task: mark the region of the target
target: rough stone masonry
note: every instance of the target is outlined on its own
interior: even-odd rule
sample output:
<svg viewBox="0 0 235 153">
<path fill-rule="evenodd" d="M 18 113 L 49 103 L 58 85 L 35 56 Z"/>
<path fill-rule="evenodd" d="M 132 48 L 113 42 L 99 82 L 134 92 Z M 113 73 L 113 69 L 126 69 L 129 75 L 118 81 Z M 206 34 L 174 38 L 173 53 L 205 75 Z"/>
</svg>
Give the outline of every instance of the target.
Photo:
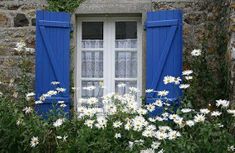
<svg viewBox="0 0 235 153">
<path fill-rule="evenodd" d="M 21 53 L 17 52 L 14 48 L 16 48 L 16 43 L 22 41 L 22 40 L 26 42 L 28 48 L 34 49 L 35 43 L 35 10 L 43 8 L 45 4 L 43 1 L 39 0 L 1 0 L 0 3 L 0 78 L 1 82 L 6 82 L 11 80 L 17 80 L 20 72 L 19 63 L 21 57 Z M 33 77 L 34 71 L 34 54 L 31 53 L 27 55 L 27 62 L 28 70 L 29 74 Z"/>
<path fill-rule="evenodd" d="M 38 9 L 43 9 L 46 4 L 45 0 L 1 0 L 0 3 L 0 80 L 1 82 L 5 81 L 6 82 L 12 79 L 17 80 L 21 71 L 19 67 L 19 60 L 21 56 L 19 52 L 15 51 L 16 43 L 22 40 L 26 42 L 28 48 L 35 48 L 35 11 Z M 229 30 L 229 21 L 224 25 L 218 25 L 219 23 L 218 18 L 229 18 L 226 13 L 221 15 L 221 9 L 216 5 L 215 0 L 149 0 L 153 10 L 178 8 L 183 10 L 184 14 L 184 47 L 185 61 L 190 61 L 190 53 L 192 49 L 204 47 L 205 39 L 207 43 L 208 57 L 211 61 L 211 65 L 215 67 L 218 65 L 217 60 L 220 56 L 219 54 L 215 53 L 218 48 L 217 44 L 218 42 L 215 35 L 219 30 L 222 27 Z M 232 33 L 231 41 L 226 42 L 230 43 L 226 60 L 230 61 L 231 71 L 231 83 L 232 87 L 235 86 L 235 78 L 234 45 L 234 28 L 235 20 L 232 21 L 230 30 Z M 29 53 L 27 56 L 27 65 L 28 73 L 33 79 L 34 75 L 34 53 Z M 228 12 L 232 7 L 232 19 L 234 18 L 234 2 L 230 2 L 229 0 L 224 0 L 223 6 Z M 233 89 L 231 93 L 233 99 L 235 99 L 235 89 Z M 217 25 L 211 27 L 207 25 Z M 230 36 L 228 32 L 226 37 Z"/>
</svg>

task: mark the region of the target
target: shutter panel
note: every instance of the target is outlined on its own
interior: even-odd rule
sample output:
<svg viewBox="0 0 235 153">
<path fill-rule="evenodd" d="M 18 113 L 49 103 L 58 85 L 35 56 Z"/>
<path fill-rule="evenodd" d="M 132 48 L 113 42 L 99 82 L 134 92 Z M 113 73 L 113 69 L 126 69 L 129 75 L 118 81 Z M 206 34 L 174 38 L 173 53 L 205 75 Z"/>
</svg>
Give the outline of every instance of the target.
<svg viewBox="0 0 235 153">
<path fill-rule="evenodd" d="M 36 14 L 36 84 L 36 100 L 38 100 L 42 94 L 46 93 L 50 90 L 54 90 L 57 88 L 64 88 L 67 90 L 64 92 L 62 92 L 54 96 L 48 98 L 41 104 L 37 104 L 35 107 L 37 113 L 45 117 L 48 112 L 54 107 L 60 107 L 56 105 L 58 101 L 64 101 L 67 106 L 64 109 L 65 113 L 69 113 L 70 107 L 70 96 L 69 92 L 70 88 L 70 75 L 69 77 L 70 69 L 70 54 L 69 56 L 70 50 L 70 14 L 66 13 L 57 12 L 37 11 Z M 57 85 L 51 85 L 52 81 L 57 81 L 61 83 Z"/>
<path fill-rule="evenodd" d="M 165 11 L 149 12 L 147 13 L 146 30 L 147 47 L 146 60 L 146 89 L 153 89 L 157 91 L 165 90 L 169 91 L 167 98 L 169 98 L 171 102 L 178 102 L 177 100 L 182 94 L 182 93 L 178 86 L 173 86 L 175 85 L 169 84 L 165 85 L 163 82 L 164 76 L 168 75 L 177 77 L 181 77 L 182 73 L 182 12 L 179 10 L 163 10 Z M 147 104 L 155 102 L 159 98 L 156 92 L 151 93 L 146 93 L 146 100 Z M 153 114 L 154 115 L 161 113 L 161 109 L 157 109 Z"/>
</svg>

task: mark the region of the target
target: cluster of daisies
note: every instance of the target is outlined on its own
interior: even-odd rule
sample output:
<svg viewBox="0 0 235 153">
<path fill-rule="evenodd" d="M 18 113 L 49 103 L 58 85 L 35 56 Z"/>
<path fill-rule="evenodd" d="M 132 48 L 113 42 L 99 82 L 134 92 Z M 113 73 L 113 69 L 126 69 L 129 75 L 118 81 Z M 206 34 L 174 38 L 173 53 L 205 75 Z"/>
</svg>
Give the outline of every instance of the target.
<svg viewBox="0 0 235 153">
<path fill-rule="evenodd" d="M 16 48 L 14 48 L 17 52 L 22 53 L 20 52 L 30 53 L 31 54 L 35 52 L 35 49 L 33 48 L 29 48 L 27 47 L 25 42 L 23 41 L 18 42 L 16 44 Z"/>
<path fill-rule="evenodd" d="M 197 124 L 201 123 L 206 122 L 207 117 L 218 117 L 222 115 L 222 111 L 215 110 L 211 111 L 206 108 L 197 110 L 190 108 L 184 108 L 180 110 L 182 115 L 183 114 L 191 113 L 193 115 L 187 115 L 193 117 L 189 118 L 185 118 L 177 114 L 171 113 L 168 111 L 166 111 L 161 114 L 150 118 L 148 114 L 154 111 L 158 108 L 162 108 L 162 107 L 166 110 L 170 109 L 171 105 L 167 101 L 163 101 L 159 99 L 154 102 L 154 103 L 143 106 L 138 106 L 134 95 L 132 94 L 119 95 L 115 94 L 108 94 L 102 98 L 102 102 L 104 105 L 103 109 L 95 107 L 99 100 L 92 98 L 88 106 L 79 107 L 78 110 L 79 114 L 78 119 L 84 119 L 84 125 L 90 128 L 104 129 L 108 126 L 112 126 L 112 128 L 119 132 L 114 133 L 114 138 L 119 139 L 126 137 L 120 131 L 124 130 L 127 131 L 132 131 L 139 132 L 142 136 L 143 139 L 140 139 L 142 143 L 136 140 L 129 141 L 130 145 L 130 149 L 135 145 L 144 144 L 144 138 L 152 138 L 153 142 L 150 148 L 140 151 L 143 152 L 156 151 L 160 146 L 162 141 L 167 139 L 172 140 L 176 139 L 181 136 L 180 132 L 168 126 L 157 126 L 157 123 L 162 122 L 162 124 L 167 121 L 173 121 L 177 127 L 181 128 L 188 127 L 192 127 Z M 230 101 L 225 100 L 216 100 L 216 106 L 221 109 L 226 109 L 227 112 L 235 117 L 235 110 L 228 109 Z M 122 113 L 130 114 L 125 118 L 119 118 L 114 121 L 108 119 L 113 118 L 110 116 Z M 223 127 L 222 123 L 217 125 L 220 127 Z M 163 152 L 163 148 L 157 152 Z"/>
<path fill-rule="evenodd" d="M 222 109 L 226 109 L 227 113 L 235 117 L 235 110 L 229 109 L 228 110 L 230 102 L 226 100 L 216 100 L 216 106 L 221 109 L 219 110 L 212 111 L 206 108 L 198 110 L 190 108 L 184 108 L 180 110 L 181 115 L 169 111 L 172 107 L 167 98 L 169 91 L 164 90 L 162 91 L 155 91 L 152 89 L 147 89 L 146 93 L 158 92 L 156 93 L 160 98 L 150 104 L 142 106 L 137 101 L 136 94 L 140 91 L 136 88 L 130 86 L 129 93 L 123 94 L 110 93 L 100 98 L 92 97 L 78 100 L 80 105 L 77 109 L 78 115 L 78 119 L 82 121 L 83 126 L 93 129 L 102 130 L 111 125 L 114 130 L 113 137 L 114 139 L 121 140 L 126 138 L 122 131 L 126 131 L 139 133 L 140 137 L 128 141 L 130 151 L 136 145 L 138 145 L 146 147 L 145 143 L 145 139 L 151 139 L 152 141 L 151 145 L 146 149 L 139 152 L 142 153 L 154 153 L 156 152 L 161 153 L 165 152 L 161 147 L 162 141 L 167 140 L 174 140 L 181 136 L 180 129 L 186 127 L 192 127 L 197 124 L 206 122 L 207 117 L 218 117 L 222 115 Z M 182 84 L 182 79 L 179 77 L 169 76 L 165 76 L 163 80 L 164 84 L 171 84 L 178 85 L 180 89 L 186 89 L 190 87 L 190 84 Z M 39 100 L 34 103 L 38 104 L 42 103 L 45 99 L 61 92 L 65 92 L 65 88 L 56 88 L 56 90 L 51 90 L 41 96 Z M 60 118 L 51 123 L 55 128 L 59 128 L 66 122 L 66 118 Z M 182 74 L 185 80 L 193 80 L 193 70 L 185 70 Z M 31 147 L 36 147 L 39 143 L 38 137 L 33 136 L 30 143 Z M 157 110 L 155 109 L 160 109 L 164 111 L 156 116 L 148 115 Z M 194 56 L 201 56 L 201 50 L 193 50 L 191 54 Z M 93 86 L 83 87 L 84 90 L 91 91 L 96 90 L 97 87 Z M 169 126 L 162 126 L 169 121 L 176 124 L 175 129 Z M 27 114 L 31 113 L 32 109 L 30 107 L 26 107 L 22 110 Z M 34 96 L 35 96 L 33 92 L 26 95 L 26 99 L 29 100 Z M 68 136 L 58 136 L 55 138 L 65 141 Z M 118 88 L 125 88 L 127 84 L 122 83 L 118 84 Z M 63 101 L 59 101 L 60 107 L 66 107 Z M 19 119 L 16 124 L 18 125 L 22 124 L 23 120 Z M 118 114 L 126 114 L 124 118 L 120 118 Z M 58 85 L 60 82 L 52 82 L 53 85 Z M 222 123 L 217 126 L 223 127 Z M 230 150 L 235 148 L 229 147 Z M 186 115 L 190 113 L 191 115 Z"/>
<path fill-rule="evenodd" d="M 201 109 L 197 111 L 191 108 L 184 108 L 180 110 L 182 114 L 191 113 L 193 114 L 192 118 L 187 119 L 177 114 L 171 113 L 168 110 L 172 107 L 168 102 L 166 97 L 163 100 L 159 99 L 152 103 L 144 106 L 140 106 L 136 99 L 136 95 L 135 93 L 139 91 L 133 88 L 130 93 L 122 95 L 111 93 L 106 95 L 101 98 L 92 97 L 85 99 L 80 100 L 81 104 L 85 104 L 77 108 L 78 115 L 78 119 L 83 121 L 84 126 L 94 129 L 104 129 L 108 126 L 112 126 L 113 129 L 119 132 L 114 133 L 113 137 L 116 139 L 126 138 L 122 131 L 136 132 L 141 134 L 141 139 L 133 140 L 129 140 L 129 146 L 131 150 L 135 145 L 143 145 L 145 141 L 145 138 L 151 138 L 153 141 L 150 147 L 145 150 L 141 150 L 141 153 L 150 152 L 155 152 L 157 149 L 159 153 L 165 151 L 160 148 L 161 144 L 161 141 L 168 140 L 172 140 L 176 139 L 181 136 L 180 132 L 168 126 L 157 126 L 159 122 L 163 123 L 170 120 L 174 122 L 180 129 L 186 126 L 191 127 L 198 123 L 202 123 L 206 121 L 206 117 L 209 115 L 212 117 L 217 117 L 221 116 L 222 112 L 220 111 L 211 111 L 207 108 Z M 229 101 L 225 100 L 217 100 L 215 105 L 219 108 L 226 109 L 229 114 L 235 115 L 235 110 L 227 109 L 229 106 Z M 66 120 L 65 118 L 60 118 L 56 120 L 52 124 L 56 129 L 63 125 Z M 154 111 L 159 108 L 164 108 L 165 112 L 157 116 L 151 117 L 148 114 Z M 112 116 L 120 114 L 121 113 L 128 114 L 126 118 L 116 118 L 116 120 L 111 120 Z M 37 146 L 39 142 L 38 137 L 32 137 L 31 143 L 31 147 Z M 33 110 L 29 107 L 25 107 L 23 110 L 25 114 L 29 114 Z M 167 96 L 168 91 L 159 91 L 158 95 L 162 96 Z M 67 136 L 57 136 L 57 140 L 58 139 L 66 140 Z M 172 77 L 170 83 L 175 83 L 179 79 Z M 192 73 L 192 71 L 185 71 L 183 75 L 188 75 Z M 95 90 L 95 87 L 86 87 L 90 90 Z M 21 124 L 23 120 L 18 120 L 17 125 Z M 148 92 L 153 92 L 152 88 L 145 91 Z M 98 103 L 102 103 L 103 107 L 99 107 Z M 34 95 L 30 93 L 25 97 Z M 224 126 L 221 124 L 217 126 Z M 123 85 L 119 87 L 123 87 Z"/>
<path fill-rule="evenodd" d="M 136 92 L 139 90 L 132 90 L 131 92 L 123 95 L 120 95 L 113 93 L 103 96 L 101 100 L 93 97 L 86 100 L 86 102 L 83 98 L 82 102 L 87 104 L 84 106 L 78 107 L 78 118 L 84 120 L 84 125 L 90 128 L 103 129 L 110 125 L 114 130 L 119 132 L 114 133 L 113 137 L 116 139 L 120 139 L 126 136 L 120 131 L 126 131 L 132 132 L 133 131 L 141 134 L 142 139 L 129 141 L 129 146 L 131 150 L 134 145 L 140 145 L 144 144 L 144 138 L 151 138 L 157 141 L 153 141 L 150 148 L 147 150 L 155 150 L 159 149 L 162 140 L 174 140 L 182 135 L 177 131 L 172 129 L 168 126 L 161 126 L 157 127 L 155 124 L 156 120 L 161 118 L 160 117 L 152 118 L 147 117 L 149 112 L 153 112 L 157 107 L 161 107 L 164 105 L 170 106 L 167 102 L 163 102 L 162 100 L 156 100 L 154 103 L 141 107 L 136 100 L 134 91 Z M 120 114 L 121 113 L 128 114 L 126 118 L 117 118 L 116 120 L 112 120 L 113 116 Z M 98 108 L 96 104 L 101 101 L 104 107 Z M 159 150 L 159 153 L 163 151 L 164 150 Z M 144 153 L 144 150 L 140 151 Z"/>
<path fill-rule="evenodd" d="M 172 84 L 179 85 L 179 88 L 182 89 L 186 89 L 190 87 L 190 84 L 185 84 L 181 83 L 182 81 L 183 80 L 179 77 L 169 76 L 165 76 L 163 81 L 165 85 L 168 84 Z M 182 74 L 186 81 L 187 80 L 192 80 L 193 78 L 192 73 L 193 75 L 193 71 L 191 70 L 186 70 L 182 72 Z"/>
<path fill-rule="evenodd" d="M 39 100 L 37 100 L 33 103 L 38 104 L 42 104 L 46 99 L 59 94 L 60 93 L 62 93 L 66 91 L 66 89 L 64 88 L 58 87 L 56 88 L 54 89 L 56 90 L 50 90 L 46 93 L 41 95 L 39 98 Z M 35 94 L 34 92 L 31 92 L 26 94 L 26 99 L 27 101 L 34 100 Z M 26 113 L 24 114 L 28 114 L 32 112 L 34 110 L 31 107 L 27 106 L 22 110 Z M 63 108 L 67 106 L 64 101 L 58 101 L 58 104 L 61 105 L 59 106 Z M 55 86 L 60 84 L 60 82 L 54 81 L 50 83 Z"/>
<path fill-rule="evenodd" d="M 67 90 L 64 88 L 58 87 L 54 89 L 56 90 L 50 90 L 46 93 L 41 95 L 39 99 L 39 100 L 34 101 L 35 104 L 42 104 L 46 99 L 64 92 Z M 65 118 L 60 118 L 53 122 L 53 126 L 56 128 L 59 127 L 65 122 Z M 31 139 L 30 145 L 31 147 L 35 147 L 39 144 L 39 140 L 38 137 L 33 136 Z M 32 113 L 33 112 L 33 108 L 29 106 L 27 106 L 22 109 L 22 110 L 26 116 Z M 31 93 L 27 93 L 25 97 L 27 101 L 29 101 L 34 100 L 35 94 L 34 92 L 29 92 Z M 24 122 L 23 118 L 19 118 L 16 123 L 17 126 L 23 125 L 24 123 Z M 58 101 L 58 105 L 62 108 L 67 107 L 67 106 L 64 101 Z M 66 141 L 67 137 L 68 136 L 57 136 L 57 139 L 63 139 L 61 140 Z M 54 86 L 58 86 L 60 83 L 61 82 L 54 81 L 50 83 Z"/>
<path fill-rule="evenodd" d="M 181 82 L 183 82 L 181 78 L 180 77 L 176 77 L 168 75 L 164 77 L 163 82 L 165 85 L 172 84 L 177 86 L 181 89 L 186 89 L 190 87 L 190 84 L 185 84 Z M 146 92 L 147 94 L 150 93 L 156 92 L 159 97 L 163 97 L 168 95 L 169 93 L 169 91 L 165 90 L 160 91 L 156 91 L 152 89 L 147 89 Z M 186 70 L 182 72 L 182 74 L 183 78 L 187 81 L 189 81 L 193 79 L 193 75 L 192 77 L 193 71 L 191 70 Z"/>
<path fill-rule="evenodd" d="M 181 128 L 187 126 L 191 127 L 198 123 L 202 123 L 205 122 L 207 117 L 213 118 L 218 117 L 222 115 L 222 109 L 223 110 L 228 111 L 226 112 L 234 117 L 235 117 L 235 110 L 230 109 L 226 109 L 230 106 L 229 105 L 230 102 L 226 100 L 223 100 L 219 99 L 221 100 L 216 100 L 216 106 L 217 106 L 219 110 L 214 110 L 212 111 L 206 108 L 201 109 L 197 111 L 197 110 L 189 108 L 182 108 L 180 111 L 182 115 L 181 115 L 165 112 L 160 115 L 155 117 L 156 118 L 151 118 L 151 121 L 160 121 L 160 122 L 172 120 L 173 122 Z M 190 113 L 192 117 L 190 118 L 186 117 L 188 118 L 181 117 L 183 116 L 187 116 L 184 114 L 187 114 Z M 222 124 L 218 124 L 218 126 L 223 127 L 223 125 Z M 220 109 L 221 111 L 219 111 Z"/>
<path fill-rule="evenodd" d="M 157 92 L 157 95 L 161 97 L 154 102 L 143 107 L 139 106 L 133 93 L 134 92 L 138 92 L 137 88 L 128 94 L 120 95 L 112 93 L 104 96 L 101 100 L 93 97 L 80 101 L 86 103 L 91 107 L 84 106 L 78 108 L 79 118 L 85 119 L 84 124 L 90 128 L 94 128 L 103 129 L 109 125 L 109 116 L 114 115 L 120 113 L 128 113 L 131 117 L 124 118 L 120 119 L 120 118 L 115 121 L 112 121 L 112 127 L 118 131 L 126 130 L 127 131 L 133 131 L 141 133 L 143 139 L 129 141 L 129 145 L 130 149 L 135 145 L 140 145 L 144 143 L 144 138 L 152 138 L 153 142 L 149 148 L 145 150 L 141 150 L 141 153 L 149 153 L 154 152 L 158 149 L 158 153 L 165 151 L 159 148 L 161 145 L 161 141 L 168 139 L 168 140 L 172 140 L 176 139 L 181 136 L 180 132 L 168 126 L 158 126 L 157 128 L 157 123 L 160 122 L 172 121 L 180 128 L 188 127 L 192 127 L 197 124 L 201 123 L 206 122 L 207 117 L 218 117 L 222 115 L 222 111 L 211 111 L 207 108 L 201 109 L 197 111 L 191 108 L 184 108 L 180 110 L 182 114 L 192 113 L 191 118 L 185 118 L 177 114 L 172 113 L 174 112 L 169 113 L 171 106 L 168 102 L 166 97 L 170 92 L 165 90 L 161 91 L 155 91 L 152 89 L 147 89 L 145 93 Z M 179 88 L 184 89 L 191 87 L 189 84 L 181 84 L 182 81 L 180 77 L 165 76 L 163 80 L 164 84 L 171 84 L 179 85 Z M 216 106 L 223 109 L 226 108 L 228 113 L 235 116 L 235 110 L 227 109 L 229 106 L 229 101 L 225 100 L 216 100 Z M 193 79 L 193 70 L 185 70 L 182 74 L 187 81 Z M 162 108 L 166 111 L 161 114 L 157 116 L 151 117 L 148 116 L 149 113 L 154 112 L 157 108 Z M 114 133 L 114 138 L 119 139 L 126 136 L 120 132 L 116 132 L 118 133 Z M 102 109 L 94 107 L 100 100 L 103 105 Z M 121 88 L 125 86 L 124 82 L 117 86 Z M 222 123 L 217 125 L 220 127 L 223 127 Z M 94 90 L 94 87 L 88 89 Z M 160 99 L 163 97 L 164 101 Z"/>
</svg>

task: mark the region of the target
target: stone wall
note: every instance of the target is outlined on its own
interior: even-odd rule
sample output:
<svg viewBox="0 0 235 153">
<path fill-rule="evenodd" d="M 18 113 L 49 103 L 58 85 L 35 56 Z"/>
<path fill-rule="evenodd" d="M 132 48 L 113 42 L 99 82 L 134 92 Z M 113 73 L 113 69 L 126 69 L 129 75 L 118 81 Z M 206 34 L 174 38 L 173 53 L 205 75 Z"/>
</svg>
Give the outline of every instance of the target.
<svg viewBox="0 0 235 153">
<path fill-rule="evenodd" d="M 185 56 L 190 57 L 188 54 L 193 49 L 198 48 L 202 49 L 205 42 L 206 40 L 208 43 L 207 49 L 209 53 L 214 54 L 216 53 L 217 47 L 217 37 L 212 37 L 215 35 L 220 33 L 214 33 L 212 32 L 220 31 L 221 26 L 225 28 L 226 29 L 228 29 L 228 23 L 225 23 L 225 25 L 220 25 L 221 20 L 221 18 L 226 18 L 227 13 L 221 14 L 223 10 L 222 9 L 228 10 L 229 8 L 229 0 L 215 0 L 217 1 L 211 0 L 154 0 L 153 5 L 153 9 L 155 10 L 168 9 L 179 9 L 183 10 L 184 26 L 184 50 L 187 55 Z"/>
<path fill-rule="evenodd" d="M 208 64 L 215 74 L 213 81 L 219 81 L 218 87 L 223 87 L 224 81 L 220 82 L 221 74 L 219 72 L 221 61 L 225 61 L 226 57 L 224 53 L 224 48 L 228 48 L 227 47 L 229 33 L 227 32 L 228 28 L 228 23 L 227 19 L 229 7 L 229 0 L 152 0 L 152 2 L 149 0 L 153 10 L 167 9 L 171 9 L 175 8 L 183 10 L 184 14 L 184 62 L 185 69 L 190 67 L 191 58 L 190 53 L 193 49 L 198 48 L 206 50 Z M 0 3 L 0 81 L 3 80 L 18 79 L 20 71 L 19 64 L 19 60 L 21 57 L 20 53 L 14 50 L 18 41 L 23 40 L 27 43 L 27 48 L 34 48 L 35 44 L 35 10 L 38 9 L 43 8 L 45 4 L 45 0 L 1 0 Z M 28 70 L 33 79 L 34 73 L 34 53 L 29 53 L 26 57 Z M 231 82 L 234 87 L 235 75 L 235 63 L 233 60 L 232 71 L 232 78 Z M 235 34 L 234 32 L 231 42 L 234 47 L 234 43 L 233 39 Z M 235 53 L 231 52 L 231 57 L 235 58 Z M 141 2 L 139 0 L 135 0 L 137 4 Z M 226 59 L 230 59 L 229 55 Z M 235 89 L 233 94 L 235 96 Z M 235 28 L 232 28 L 235 32 Z M 115 2 L 118 3 L 118 0 Z"/>
<path fill-rule="evenodd" d="M 26 54 L 27 58 L 24 58 L 29 75 L 34 76 L 34 52 L 33 54 L 35 43 L 35 10 L 43 7 L 44 3 L 42 0 L 1 0 L 0 3 L 0 81 L 5 82 L 11 80 L 16 82 L 20 75 L 21 71 L 19 67 L 22 56 L 22 53 L 17 52 L 14 48 L 16 48 L 16 43 L 22 40 L 26 42 L 27 48 L 31 51 Z"/>
<path fill-rule="evenodd" d="M 174 8 L 183 10 L 184 16 L 184 69 L 192 69 L 191 65 L 194 64 L 192 58 L 190 54 L 193 49 L 202 49 L 203 54 L 201 62 L 202 67 L 197 69 L 202 73 L 198 75 L 196 74 L 199 79 L 195 82 L 197 88 L 196 91 L 192 91 L 188 94 L 192 97 L 197 98 L 197 103 L 205 106 L 206 102 L 210 103 L 219 98 L 223 99 L 229 96 L 229 73 L 227 70 L 230 60 L 229 55 L 227 51 L 227 46 L 229 39 L 230 34 L 228 30 L 229 24 L 230 6 L 230 0 L 154 0 L 153 7 L 154 10 L 167 9 L 172 9 Z"/>
</svg>

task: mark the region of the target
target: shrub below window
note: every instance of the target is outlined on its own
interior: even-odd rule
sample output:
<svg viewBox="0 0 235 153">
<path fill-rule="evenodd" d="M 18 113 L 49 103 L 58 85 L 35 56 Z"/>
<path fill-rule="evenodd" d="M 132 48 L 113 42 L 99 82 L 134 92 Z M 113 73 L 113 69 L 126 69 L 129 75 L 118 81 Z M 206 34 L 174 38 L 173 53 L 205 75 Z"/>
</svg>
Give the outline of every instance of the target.
<svg viewBox="0 0 235 153">
<path fill-rule="evenodd" d="M 160 152 L 178 153 L 187 152 L 196 153 L 200 152 L 215 153 L 222 153 L 234 151 L 235 139 L 233 134 L 234 128 L 235 110 L 228 109 L 230 103 L 225 100 L 218 100 L 216 103 L 218 108 L 215 110 L 204 109 L 196 110 L 192 108 L 180 108 L 175 112 L 170 104 L 166 101 L 157 100 L 155 103 L 144 106 L 141 108 L 137 105 L 134 92 L 122 95 L 110 94 L 103 97 L 103 110 L 97 107 L 98 100 L 93 97 L 87 100 L 93 101 L 86 105 L 78 108 L 79 114 L 75 115 L 72 119 L 65 118 L 64 114 L 57 109 L 46 121 L 37 116 L 31 106 L 23 106 L 21 102 L 13 102 L 3 95 L 0 99 L 0 130 L 1 140 L 0 147 L 1 152 L 79 152 L 83 153 L 124 152 L 128 152 L 133 153 L 138 152 L 145 153 Z M 164 112 L 158 116 L 150 117 L 148 114 L 160 106 L 164 108 Z M 43 100 L 46 97 L 54 95 L 60 91 L 50 91 L 41 97 Z M 30 100 L 33 95 L 31 92 L 26 99 Z M 63 102 L 58 103 L 63 109 Z M 165 97 L 168 93 L 164 94 L 161 98 Z"/>
<path fill-rule="evenodd" d="M 69 107 L 62 101 L 58 101 L 57 105 L 61 108 L 50 112 L 51 115 L 46 119 L 41 118 L 35 114 L 33 107 L 44 102 L 48 98 L 66 90 L 62 88 L 56 88 L 59 82 L 51 82 L 55 86 L 55 90 L 49 91 L 41 96 L 39 100 L 35 101 L 33 100 L 34 93 L 29 93 L 23 98 L 17 99 L 17 96 L 9 91 L 0 92 L 0 152 L 30 152 L 37 153 L 41 152 L 52 153 L 56 152 L 61 153 L 67 152 L 92 153 L 155 153 L 153 152 L 162 153 L 226 153 L 235 151 L 235 111 L 229 108 L 230 102 L 226 100 L 217 100 L 214 107 L 209 106 L 208 108 L 198 109 L 192 108 L 192 104 L 185 96 L 181 101 L 181 105 L 176 110 L 174 106 L 169 103 L 167 97 L 169 91 L 156 91 L 147 88 L 146 92 L 157 92 L 159 99 L 151 104 L 139 106 L 136 100 L 136 92 L 140 92 L 135 88 L 131 88 L 130 93 L 119 95 L 112 93 L 104 96 L 101 100 L 94 97 L 86 99 L 81 99 L 81 107 L 78 107 L 78 114 L 76 114 L 70 119 L 66 118 L 66 114 L 61 111 L 64 107 Z M 174 84 L 184 90 L 188 90 L 190 84 L 182 84 L 181 78 L 172 76 L 166 76 L 163 80 L 165 84 Z M 187 70 L 183 72 L 184 82 L 189 81 L 193 79 L 193 70 Z M 158 108 L 162 108 L 163 112 L 157 116 L 148 115 Z M 197 50 L 192 53 L 196 56 L 200 56 L 201 51 Z M 1 86 L 12 86 L 12 81 L 10 84 L 2 82 Z M 86 90 L 92 91 L 95 87 L 87 87 Z M 125 91 L 125 84 L 118 86 Z M 100 107 L 100 102 L 102 102 L 103 108 Z M 8 89 L 3 87 L 0 89 Z"/>
</svg>

